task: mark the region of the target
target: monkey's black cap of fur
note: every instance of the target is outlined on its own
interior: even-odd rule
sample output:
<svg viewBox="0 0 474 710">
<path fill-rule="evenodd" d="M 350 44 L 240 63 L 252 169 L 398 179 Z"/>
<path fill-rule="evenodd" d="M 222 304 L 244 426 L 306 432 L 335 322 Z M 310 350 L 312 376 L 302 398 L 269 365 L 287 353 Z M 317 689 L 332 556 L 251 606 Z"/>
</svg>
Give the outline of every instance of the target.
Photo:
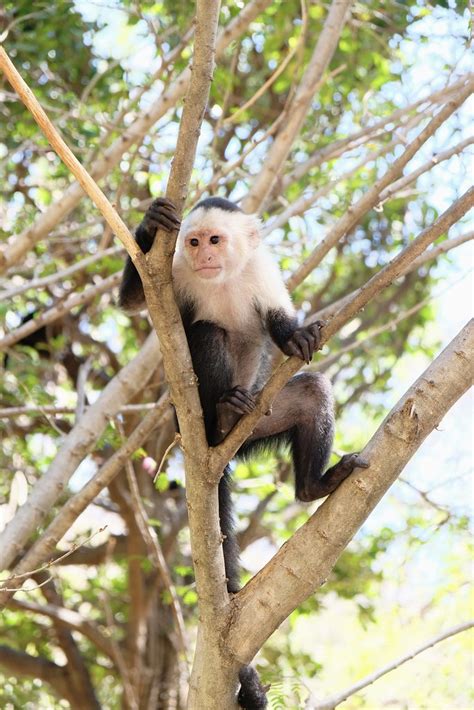
<svg viewBox="0 0 474 710">
<path fill-rule="evenodd" d="M 211 197 L 205 199 L 201 201 L 193 207 L 193 211 L 198 208 L 202 208 L 206 210 L 209 210 L 214 208 L 229 212 L 243 212 L 236 204 L 231 201 L 224 198 L 218 197 Z"/>
</svg>

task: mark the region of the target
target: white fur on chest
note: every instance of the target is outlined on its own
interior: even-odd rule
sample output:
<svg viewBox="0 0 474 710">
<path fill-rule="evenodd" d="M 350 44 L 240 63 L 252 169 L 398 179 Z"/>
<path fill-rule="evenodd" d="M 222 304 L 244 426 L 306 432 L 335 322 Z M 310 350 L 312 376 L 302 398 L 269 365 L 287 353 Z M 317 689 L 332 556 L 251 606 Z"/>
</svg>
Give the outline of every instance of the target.
<svg viewBox="0 0 474 710">
<path fill-rule="evenodd" d="M 195 321 L 202 320 L 210 321 L 229 331 L 246 333 L 250 330 L 261 329 L 260 315 L 257 313 L 254 289 L 244 287 L 247 285 L 233 281 L 217 285 L 206 283 L 201 288 L 195 290 Z"/>
</svg>

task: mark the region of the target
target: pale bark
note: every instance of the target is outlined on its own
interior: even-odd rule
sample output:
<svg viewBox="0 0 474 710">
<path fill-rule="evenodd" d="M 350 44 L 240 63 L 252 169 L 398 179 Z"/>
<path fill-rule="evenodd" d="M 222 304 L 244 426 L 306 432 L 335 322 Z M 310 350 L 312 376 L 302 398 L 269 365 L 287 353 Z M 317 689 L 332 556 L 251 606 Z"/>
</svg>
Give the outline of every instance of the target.
<svg viewBox="0 0 474 710">
<path fill-rule="evenodd" d="M 313 97 L 323 78 L 324 73 L 337 47 L 340 34 L 344 26 L 347 14 L 352 2 L 351 0 L 333 0 L 326 20 L 309 63 L 298 87 L 294 98 L 287 110 L 287 120 L 283 129 L 279 131 L 271 147 L 264 163 L 248 194 L 242 202 L 242 208 L 247 212 L 257 212 L 271 191 L 275 181 L 300 131 L 308 112 Z"/>
<path fill-rule="evenodd" d="M 270 233 L 274 230 L 286 225 L 291 217 L 302 215 L 315 204 L 317 200 L 331 192 L 337 185 L 351 178 L 366 165 L 376 160 L 389 152 L 403 141 L 402 135 L 398 135 L 389 143 L 382 146 L 379 150 L 368 153 L 352 168 L 311 193 L 304 193 L 290 203 L 286 209 L 268 222 L 263 229 L 263 237 Z"/>
<path fill-rule="evenodd" d="M 77 272 L 82 271 L 92 264 L 106 257 L 118 254 L 123 250 L 122 246 L 112 246 L 107 249 L 98 251 L 97 253 L 83 259 L 53 274 L 43 277 L 31 279 L 19 286 L 0 292 L 0 300 L 4 300 L 12 298 L 31 289 L 38 289 L 43 288 L 59 281 L 64 281 Z"/>
<path fill-rule="evenodd" d="M 4 49 L 0 45 L 0 68 L 4 73 L 8 80 L 32 115 L 51 145 L 74 175 L 82 187 L 93 200 L 113 230 L 124 244 L 130 254 L 140 250 L 125 224 L 111 205 L 106 197 L 69 148 L 53 125 L 30 89 L 17 71 Z"/>
<path fill-rule="evenodd" d="M 450 148 L 435 154 L 427 161 L 420 166 L 415 170 L 397 180 L 381 192 L 379 200 L 382 203 L 389 199 L 395 194 L 399 193 L 414 182 L 417 178 L 437 165 L 460 153 L 466 148 L 474 143 L 474 137 L 469 137 Z"/>
<path fill-rule="evenodd" d="M 241 663 L 247 663 L 278 626 L 296 607 L 325 582 L 339 556 L 362 524 L 426 438 L 438 425 L 445 414 L 471 385 L 474 360 L 474 319 L 465 327 L 412 386 L 389 414 L 362 452 L 362 457 L 370 462 L 369 469 L 356 469 L 324 503 L 232 601 L 231 627 L 226 642 Z"/>
<path fill-rule="evenodd" d="M 313 168 L 319 166 L 329 159 L 332 159 L 367 142 L 383 136 L 386 132 L 386 125 L 394 123 L 399 124 L 403 129 L 415 119 L 429 115 L 436 105 L 440 103 L 444 104 L 448 97 L 462 89 L 468 80 L 473 78 L 474 74 L 468 72 L 457 81 L 403 108 L 397 109 L 391 114 L 377 121 L 372 125 L 362 129 L 347 137 L 333 142 L 326 146 L 315 151 L 311 157 L 295 166 L 292 170 L 283 177 L 279 186 L 279 191 L 283 194 L 289 186 L 303 177 Z M 411 114 L 418 109 L 422 109 L 416 116 Z"/>
<path fill-rule="evenodd" d="M 27 573 L 42 564 L 55 557 L 55 549 L 57 544 L 69 529 L 76 519 L 105 487 L 109 485 L 115 477 L 123 468 L 134 452 L 160 424 L 164 424 L 167 418 L 172 416 L 168 398 L 164 395 L 160 401 L 158 410 L 149 412 L 131 433 L 126 443 L 108 460 L 82 489 L 68 500 L 43 534 L 22 557 L 20 561 L 12 571 L 11 575 L 0 587 L 0 606 L 5 604 L 12 595 L 11 591 L 2 590 L 2 586 L 12 589 L 20 587 Z"/>
<path fill-rule="evenodd" d="M 448 239 L 426 251 L 416 258 L 403 269 L 399 276 L 401 277 L 416 270 L 428 262 L 471 240 L 474 238 L 474 231 L 469 233 Z M 342 297 L 315 313 L 312 320 L 322 319 L 323 320 L 329 319 L 344 306 L 351 301 L 357 291 L 357 289 Z"/>
</svg>

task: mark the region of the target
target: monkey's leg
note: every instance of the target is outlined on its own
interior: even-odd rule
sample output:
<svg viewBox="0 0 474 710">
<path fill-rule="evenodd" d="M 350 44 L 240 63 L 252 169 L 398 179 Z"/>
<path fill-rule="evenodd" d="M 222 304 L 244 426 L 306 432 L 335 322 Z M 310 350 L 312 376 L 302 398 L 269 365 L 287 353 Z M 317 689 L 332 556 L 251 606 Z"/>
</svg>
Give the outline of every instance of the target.
<svg viewBox="0 0 474 710">
<path fill-rule="evenodd" d="M 350 454 L 343 457 L 339 463 L 324 472 L 331 453 L 334 434 L 334 421 L 333 402 L 330 383 L 325 376 L 318 373 L 303 373 L 291 379 L 277 397 L 272 407 L 272 414 L 262 418 L 245 446 L 244 451 L 252 448 L 252 444 L 271 443 L 271 438 L 287 440 L 291 443 L 295 473 L 296 498 L 306 502 L 329 495 L 358 466 L 365 467 L 369 465 L 356 454 Z"/>
</svg>

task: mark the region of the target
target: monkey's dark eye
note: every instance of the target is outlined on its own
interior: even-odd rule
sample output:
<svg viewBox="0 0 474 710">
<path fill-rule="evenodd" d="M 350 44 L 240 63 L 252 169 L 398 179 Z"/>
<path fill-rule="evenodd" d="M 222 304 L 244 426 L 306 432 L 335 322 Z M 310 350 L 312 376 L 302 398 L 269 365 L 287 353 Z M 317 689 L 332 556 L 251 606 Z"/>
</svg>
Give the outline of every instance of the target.
<svg viewBox="0 0 474 710">
<path fill-rule="evenodd" d="M 212 244 L 217 244 L 219 242 L 220 238 L 219 236 L 215 235 L 213 236 L 211 236 L 210 241 Z"/>
<path fill-rule="evenodd" d="M 190 243 L 191 246 L 196 247 L 199 245 L 199 240 L 195 238 L 191 238 L 189 243 Z"/>
</svg>

